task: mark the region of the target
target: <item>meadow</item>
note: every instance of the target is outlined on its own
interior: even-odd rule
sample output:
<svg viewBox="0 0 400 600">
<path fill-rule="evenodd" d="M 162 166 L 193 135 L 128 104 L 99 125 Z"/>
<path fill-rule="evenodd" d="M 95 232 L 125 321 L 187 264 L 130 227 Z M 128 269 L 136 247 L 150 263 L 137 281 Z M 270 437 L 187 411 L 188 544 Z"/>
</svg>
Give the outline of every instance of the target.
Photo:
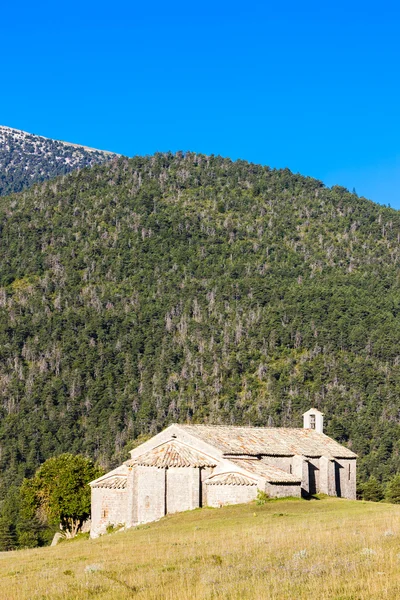
<svg viewBox="0 0 400 600">
<path fill-rule="evenodd" d="M 3 600 L 36 599 L 46 600 L 94 598 L 112 600 L 134 598 L 138 600 L 285 599 L 379 600 L 400 598 L 400 507 L 390 504 L 349 501 L 341 499 L 324 498 L 309 501 L 289 499 L 268 502 L 262 506 L 251 504 L 212 509 L 206 508 L 166 517 L 160 521 L 130 530 L 111 533 L 96 540 L 78 539 L 51 547 L 2 553 L 0 557 L 0 596 Z"/>
</svg>

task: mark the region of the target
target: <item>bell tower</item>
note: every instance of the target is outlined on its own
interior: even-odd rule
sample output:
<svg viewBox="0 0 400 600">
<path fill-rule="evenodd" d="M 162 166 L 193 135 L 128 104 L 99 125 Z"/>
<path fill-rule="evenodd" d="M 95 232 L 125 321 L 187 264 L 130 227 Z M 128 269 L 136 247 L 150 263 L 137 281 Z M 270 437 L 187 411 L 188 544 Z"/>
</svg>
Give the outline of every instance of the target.
<svg viewBox="0 0 400 600">
<path fill-rule="evenodd" d="M 303 416 L 303 428 L 308 429 L 312 429 L 319 433 L 323 433 L 323 413 L 314 408 L 311 408 L 301 416 Z"/>
</svg>

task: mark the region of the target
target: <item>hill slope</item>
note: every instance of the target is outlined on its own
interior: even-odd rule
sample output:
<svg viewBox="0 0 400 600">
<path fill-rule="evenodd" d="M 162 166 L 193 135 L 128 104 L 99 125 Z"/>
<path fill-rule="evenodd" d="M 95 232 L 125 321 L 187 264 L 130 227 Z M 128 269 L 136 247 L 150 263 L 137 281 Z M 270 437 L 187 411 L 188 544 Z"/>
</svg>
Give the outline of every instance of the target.
<svg viewBox="0 0 400 600">
<path fill-rule="evenodd" d="M 171 421 L 301 426 L 301 413 L 312 405 L 326 412 L 327 433 L 360 454 L 360 473 L 363 480 L 371 473 L 384 480 L 400 468 L 400 291 L 399 287 L 400 213 L 354 196 L 339 186 L 329 190 L 316 180 L 239 161 L 189 154 L 159 154 L 152 157 L 117 160 L 109 164 L 84 169 L 0 201 L 2 260 L 0 264 L 0 457 L 2 495 L 46 458 L 62 451 L 84 452 L 109 468 L 124 457 L 136 435 L 156 432 Z"/>
<path fill-rule="evenodd" d="M 107 152 L 93 149 L 69 143 L 53 140 L 0 125 L 0 195 L 21 191 L 35 183 L 68 173 L 75 169 L 107 161 L 117 155 Z"/>
<path fill-rule="evenodd" d="M 139 599 L 144 600 L 206 599 L 277 600 L 317 598 L 321 600 L 344 599 L 370 600 L 398 598 L 400 589 L 398 568 L 399 558 L 400 508 L 394 505 L 353 502 L 337 499 L 316 501 L 292 500 L 270 502 L 260 508 L 253 504 L 213 509 L 202 509 L 164 518 L 159 522 L 92 540 L 78 540 L 62 543 L 53 548 L 14 552 L 1 556 L 0 573 L 7 600 L 49 600 L 97 598 L 107 600 Z"/>
</svg>

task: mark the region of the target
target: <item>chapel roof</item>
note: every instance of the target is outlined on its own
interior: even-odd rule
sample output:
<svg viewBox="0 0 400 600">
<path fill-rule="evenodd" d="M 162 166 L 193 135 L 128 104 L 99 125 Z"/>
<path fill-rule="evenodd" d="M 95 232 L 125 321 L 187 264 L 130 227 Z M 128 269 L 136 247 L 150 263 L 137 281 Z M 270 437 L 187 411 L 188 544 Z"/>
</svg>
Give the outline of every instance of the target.
<svg viewBox="0 0 400 600">
<path fill-rule="evenodd" d="M 221 425 L 175 425 L 184 431 L 219 449 L 226 455 L 251 455 L 255 456 L 264 455 L 286 456 L 301 455 L 312 457 L 329 456 L 336 458 L 356 458 L 356 454 L 329 437 L 312 429 L 294 428 L 272 428 L 229 426 Z"/>
<path fill-rule="evenodd" d="M 230 459 L 229 462 L 248 473 L 245 473 L 228 470 L 215 474 L 210 475 L 204 482 L 208 485 L 257 485 L 257 481 L 260 477 L 272 484 L 276 483 L 283 484 L 301 484 L 301 477 L 288 473 L 277 467 L 268 464 L 262 459 Z"/>
<path fill-rule="evenodd" d="M 301 477 L 288 473 L 281 469 L 275 466 L 267 464 L 264 460 L 250 459 L 230 459 L 230 462 L 252 474 L 254 476 L 261 477 L 271 483 L 286 483 L 297 484 L 301 483 Z"/>
<path fill-rule="evenodd" d="M 126 489 L 127 485 L 127 474 L 128 470 L 125 465 L 122 465 L 111 471 L 91 482 L 90 483 L 91 488 L 121 489 Z"/>
<path fill-rule="evenodd" d="M 241 473 L 235 472 L 224 472 L 213 475 L 206 479 L 204 483 L 208 485 L 226 485 L 257 486 L 257 480 Z"/>
<path fill-rule="evenodd" d="M 216 460 L 197 450 L 175 440 L 173 440 L 162 444 L 153 449 L 125 462 L 126 466 L 135 466 L 135 465 L 156 467 L 160 468 L 173 467 L 195 467 L 216 466 Z"/>
<path fill-rule="evenodd" d="M 127 477 L 116 476 L 114 477 L 110 477 L 100 482 L 91 485 L 94 488 L 119 489 L 126 489 L 127 485 Z"/>
</svg>

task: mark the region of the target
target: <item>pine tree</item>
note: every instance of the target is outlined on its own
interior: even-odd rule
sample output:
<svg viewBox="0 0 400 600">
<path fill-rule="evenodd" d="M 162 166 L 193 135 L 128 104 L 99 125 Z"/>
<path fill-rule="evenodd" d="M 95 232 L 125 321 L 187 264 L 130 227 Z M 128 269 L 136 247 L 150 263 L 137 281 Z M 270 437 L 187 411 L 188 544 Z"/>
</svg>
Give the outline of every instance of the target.
<svg viewBox="0 0 400 600">
<path fill-rule="evenodd" d="M 0 519 L 0 551 L 6 551 L 15 549 L 17 546 L 17 538 L 14 526 L 7 517 L 2 516 Z"/>
<path fill-rule="evenodd" d="M 389 483 L 387 488 L 386 495 L 386 500 L 391 503 L 400 504 L 400 474 L 396 474 Z"/>
<path fill-rule="evenodd" d="M 374 476 L 371 476 L 367 482 L 363 484 L 361 488 L 362 492 L 362 496 L 363 500 L 375 502 L 381 501 L 384 497 L 384 491 L 383 487 Z"/>
</svg>

